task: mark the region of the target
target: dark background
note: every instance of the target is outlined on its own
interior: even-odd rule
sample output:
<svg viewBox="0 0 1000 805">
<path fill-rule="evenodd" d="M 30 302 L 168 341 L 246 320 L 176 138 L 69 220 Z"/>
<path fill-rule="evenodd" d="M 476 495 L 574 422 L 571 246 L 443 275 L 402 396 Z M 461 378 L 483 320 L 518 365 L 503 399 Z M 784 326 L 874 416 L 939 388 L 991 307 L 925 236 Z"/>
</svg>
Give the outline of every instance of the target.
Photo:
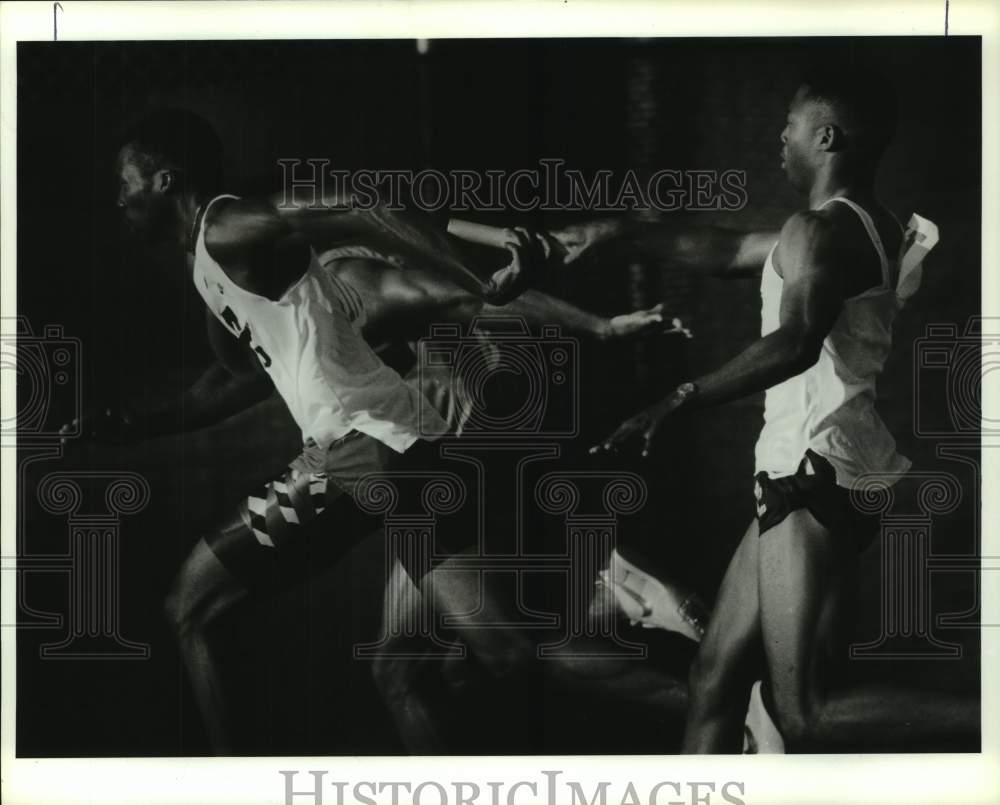
<svg viewBox="0 0 1000 805">
<path fill-rule="evenodd" d="M 884 201 L 903 221 L 915 210 L 939 224 L 942 242 L 926 263 L 924 288 L 896 323 L 895 348 L 880 385 L 880 409 L 904 452 L 921 468 L 954 472 L 968 491 L 977 483 L 967 465 L 935 457 L 943 438 L 919 438 L 913 424 L 914 399 L 928 398 L 923 413 L 947 420 L 943 373 L 914 373 L 915 341 L 931 322 L 963 328 L 980 309 L 980 48 L 978 38 L 895 39 L 434 41 L 423 56 L 412 41 L 359 42 L 21 43 L 18 58 L 18 310 L 38 334 L 51 323 L 81 342 L 79 369 L 85 406 L 122 398 L 136 405 L 178 392 L 210 362 L 200 302 L 177 261 L 141 252 L 121 239 L 115 215 L 113 160 L 122 126 L 161 105 L 185 106 L 207 117 L 224 141 L 229 189 L 243 195 L 280 186 L 279 157 L 326 158 L 340 168 L 534 168 L 541 157 L 558 157 L 580 170 L 735 169 L 747 171 L 748 206 L 740 213 L 698 213 L 699 221 L 774 229 L 801 204 L 779 170 L 778 137 L 802 67 L 813 62 L 873 61 L 897 84 L 902 109 L 899 135 L 884 161 L 880 185 Z M 41 661 L 38 646 L 61 638 L 58 630 L 19 631 L 17 752 L 22 756 L 198 754 L 208 749 L 175 649 L 159 615 L 162 599 L 186 551 L 245 491 L 297 453 L 298 435 L 280 400 L 273 399 L 213 429 L 124 448 L 71 448 L 64 458 L 36 460 L 19 478 L 27 552 L 65 551 L 66 522 L 41 512 L 33 493 L 41 475 L 59 469 L 131 470 L 145 475 L 153 491 L 149 506 L 121 522 L 121 625 L 125 636 L 153 647 L 148 661 Z M 350 661 L 349 645 L 375 636 L 381 602 L 382 546 L 376 538 L 298 593 L 246 609 L 231 619 L 233 678 L 242 698 L 247 751 L 259 754 L 390 754 L 402 751 L 363 664 Z M 719 365 L 759 332 L 759 297 L 755 280 L 722 282 L 623 259 L 552 278 L 550 290 L 607 315 L 663 301 L 694 328 L 697 339 L 618 347 L 581 343 L 581 440 L 563 445 L 566 466 L 584 466 L 583 447 L 667 387 Z M 622 522 L 625 545 L 711 598 L 734 546 L 751 516 L 752 448 L 760 426 L 761 399 L 757 397 L 699 414 L 695 426 L 662 438 L 659 458 L 642 468 L 653 494 L 642 514 Z M 648 723 L 621 729 L 614 709 L 579 705 L 556 694 L 494 752 L 672 752 L 677 726 Z M 949 629 L 938 634 L 967 646 L 962 662 L 868 664 L 866 672 L 970 689 L 979 683 L 975 630 Z M 934 549 L 954 553 L 972 550 L 977 513 L 971 492 L 956 513 L 935 520 Z M 25 573 L 21 591 L 28 605 L 47 612 L 65 610 L 65 577 Z M 950 573 L 935 580 L 935 611 L 965 610 L 976 603 L 970 576 Z M 877 637 L 877 550 L 866 555 L 859 640 Z M 554 226 L 568 216 L 478 216 L 486 222 Z M 56 393 L 50 401 L 49 425 L 73 407 Z M 482 718 L 454 751 L 477 751 Z M 641 469 L 624 459 L 606 468 Z"/>
</svg>

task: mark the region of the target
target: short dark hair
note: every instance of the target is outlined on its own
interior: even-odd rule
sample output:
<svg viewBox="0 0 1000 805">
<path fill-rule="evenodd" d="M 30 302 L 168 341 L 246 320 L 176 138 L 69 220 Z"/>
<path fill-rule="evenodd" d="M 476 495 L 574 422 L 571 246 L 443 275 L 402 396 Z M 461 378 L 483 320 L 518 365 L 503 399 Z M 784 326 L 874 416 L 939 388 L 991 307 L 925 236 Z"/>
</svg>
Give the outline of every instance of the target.
<svg viewBox="0 0 1000 805">
<path fill-rule="evenodd" d="M 184 187 L 204 192 L 216 192 L 222 181 L 222 148 L 220 140 L 211 126 L 204 118 L 186 109 L 168 108 L 151 113 L 127 130 L 122 140 L 122 145 L 131 149 L 133 157 L 142 171 L 148 173 L 167 167 L 179 172 Z"/>
<path fill-rule="evenodd" d="M 805 88 L 805 97 L 812 100 L 829 103 L 848 130 L 847 134 L 854 136 L 862 151 L 876 158 L 884 151 L 894 136 L 898 120 L 898 103 L 895 88 L 878 70 L 869 65 L 842 65 L 814 68 L 806 71 L 802 83 Z"/>
</svg>

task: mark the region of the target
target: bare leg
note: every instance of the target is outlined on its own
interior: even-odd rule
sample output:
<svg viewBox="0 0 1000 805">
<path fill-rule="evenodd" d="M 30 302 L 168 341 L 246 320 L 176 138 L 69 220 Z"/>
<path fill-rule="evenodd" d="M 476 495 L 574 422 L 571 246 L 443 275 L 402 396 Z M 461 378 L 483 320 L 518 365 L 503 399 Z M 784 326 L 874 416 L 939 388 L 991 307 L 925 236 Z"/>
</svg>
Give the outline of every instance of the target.
<svg viewBox="0 0 1000 805">
<path fill-rule="evenodd" d="M 649 659 L 642 660 L 607 657 L 582 656 L 585 645 L 581 644 L 574 647 L 581 650 L 577 654 L 569 653 L 541 660 L 545 675 L 569 689 L 613 701 L 638 705 L 678 720 L 683 718 L 688 706 L 687 683 L 684 676 Z M 608 623 L 610 619 L 621 617 L 612 592 L 606 588 L 600 588 L 592 600 L 588 615 L 591 621 Z M 677 664 L 686 664 L 684 658 L 689 655 L 682 655 Z M 604 642 L 603 638 L 594 638 L 598 642 Z"/>
<path fill-rule="evenodd" d="M 474 622 L 464 625 L 460 622 L 454 627 L 478 662 L 495 678 L 500 679 L 528 672 L 540 674 L 569 690 L 610 700 L 639 704 L 675 718 L 681 718 L 687 706 L 686 683 L 668 670 L 648 661 L 587 657 L 570 654 L 543 659 L 537 657 L 537 638 L 515 628 L 503 629 L 477 627 Z M 435 574 L 433 589 L 438 605 L 446 612 L 466 612 L 478 609 L 477 618 L 488 617 L 492 622 L 513 621 L 505 596 L 492 591 L 488 581 L 480 582 L 478 573 L 467 571 L 448 571 L 446 562 Z M 591 608 L 590 617 L 605 617 L 609 614 L 599 610 L 604 606 L 612 606 L 610 593 L 606 596 L 598 596 Z"/>
<path fill-rule="evenodd" d="M 376 659 L 372 668 L 376 685 L 401 737 L 407 750 L 413 754 L 443 754 L 446 749 L 439 722 L 426 694 L 426 686 L 420 683 L 428 664 L 435 661 L 429 656 L 400 656 L 391 652 L 405 647 L 408 651 L 419 652 L 425 643 L 420 636 L 396 638 L 383 656 Z M 423 605 L 420 591 L 412 581 L 400 562 L 396 560 L 386 588 L 383 607 L 384 634 L 399 634 L 402 623 L 413 623 L 419 615 L 419 608 Z"/>
<path fill-rule="evenodd" d="M 525 632 L 513 626 L 484 628 L 478 624 L 484 621 L 492 623 L 515 623 L 501 595 L 497 595 L 488 577 L 481 577 L 478 571 L 452 569 L 446 561 L 429 573 L 421 584 L 421 588 L 432 593 L 438 612 L 446 616 L 454 616 L 448 621 L 473 655 L 495 679 L 506 679 L 533 666 L 535 655 L 535 643 Z M 467 612 L 475 612 L 475 617 L 463 617 Z"/>
<path fill-rule="evenodd" d="M 219 619 L 251 595 L 246 583 L 253 584 L 252 593 L 256 597 L 272 594 L 295 585 L 338 561 L 353 544 L 352 535 L 366 533 L 358 527 L 370 528 L 372 519 L 361 514 L 350 497 L 331 486 L 327 491 L 325 511 L 293 535 L 283 532 L 287 544 L 282 548 L 265 548 L 247 527 L 240 512 L 236 511 L 207 539 L 199 540 L 183 564 L 165 601 L 165 614 L 172 629 L 214 751 L 218 754 L 230 754 L 233 749 L 228 687 L 221 678 L 217 627 Z M 241 568 L 242 581 L 229 571 L 219 556 Z M 325 533 L 331 523 L 335 523 L 340 531 L 333 540 Z M 275 535 L 282 532 L 276 522 Z"/>
<path fill-rule="evenodd" d="M 762 537 L 759 554 L 761 623 L 777 721 L 790 750 L 853 748 L 874 743 L 896 747 L 902 743 L 954 737 L 975 740 L 980 726 L 980 706 L 975 697 L 885 685 L 871 685 L 843 691 L 832 690 L 829 669 L 843 657 L 844 646 L 841 615 L 854 563 L 850 541 L 823 528 L 807 510 L 796 510 Z"/>
<path fill-rule="evenodd" d="M 223 566 L 204 540 L 199 540 L 183 565 L 165 604 L 166 616 L 174 632 L 201 713 L 205 722 L 214 751 L 219 755 L 231 754 L 232 748 L 228 704 L 224 686 L 220 680 L 218 662 L 213 642 L 207 633 L 217 619 L 246 597 L 248 592 Z"/>
<path fill-rule="evenodd" d="M 445 714 L 433 705 L 429 690 L 433 681 L 446 683 L 446 689 L 457 696 L 465 692 L 472 674 L 469 667 L 473 662 L 471 657 L 437 659 L 420 653 L 428 647 L 425 636 L 395 637 L 390 650 L 404 649 L 413 656 L 392 656 L 388 653 L 376 660 L 373 669 L 376 684 L 407 750 L 413 754 L 445 754 L 447 749 L 444 733 Z M 480 600 L 476 572 L 447 570 L 447 561 L 429 574 L 418 588 L 397 559 L 385 592 L 383 619 L 388 633 L 399 633 L 397 626 L 405 622 L 414 623 L 421 615 L 420 609 L 429 605 L 424 591 L 431 591 L 437 606 L 435 617 L 449 613 L 455 614 L 476 609 Z M 532 646 L 514 630 L 486 630 L 470 625 L 459 630 L 472 645 L 471 652 L 493 680 L 506 678 L 527 666 Z M 500 610 L 493 601 L 486 600 L 486 611 L 491 618 L 500 617 Z"/>
<path fill-rule="evenodd" d="M 755 519 L 749 526 L 726 571 L 707 631 L 691 669 L 689 690 L 690 702 L 683 749 L 686 753 L 739 753 L 742 745 L 742 729 L 749 699 L 750 688 L 761 665 L 760 646 L 760 616 L 758 604 L 757 576 L 759 536 Z"/>
</svg>

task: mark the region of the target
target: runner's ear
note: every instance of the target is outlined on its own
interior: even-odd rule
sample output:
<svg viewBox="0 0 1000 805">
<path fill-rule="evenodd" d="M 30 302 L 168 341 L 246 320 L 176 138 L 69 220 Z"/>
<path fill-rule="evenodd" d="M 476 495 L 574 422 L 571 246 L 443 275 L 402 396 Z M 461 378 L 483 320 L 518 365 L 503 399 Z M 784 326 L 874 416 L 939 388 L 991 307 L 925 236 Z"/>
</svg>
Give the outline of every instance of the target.
<svg viewBox="0 0 1000 805">
<path fill-rule="evenodd" d="M 818 150 L 831 152 L 836 151 L 843 150 L 845 135 L 842 129 L 834 123 L 828 123 L 817 128 L 815 133 L 814 144 Z"/>
<path fill-rule="evenodd" d="M 175 190 L 179 178 L 176 172 L 170 169 L 160 169 L 154 173 L 152 179 L 154 191 L 160 193 L 169 193 Z"/>
</svg>

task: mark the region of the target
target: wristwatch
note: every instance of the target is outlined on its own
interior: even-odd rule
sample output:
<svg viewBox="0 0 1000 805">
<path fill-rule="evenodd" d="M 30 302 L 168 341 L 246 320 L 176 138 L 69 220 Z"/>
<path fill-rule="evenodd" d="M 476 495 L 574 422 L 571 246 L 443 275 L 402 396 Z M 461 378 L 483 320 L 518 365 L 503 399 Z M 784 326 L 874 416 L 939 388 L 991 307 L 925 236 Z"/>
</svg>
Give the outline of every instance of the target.
<svg viewBox="0 0 1000 805">
<path fill-rule="evenodd" d="M 699 391 L 698 386 L 693 382 L 689 381 L 681 384 L 676 388 L 672 395 L 674 403 L 674 408 L 681 407 L 692 398 L 697 395 Z"/>
<path fill-rule="evenodd" d="M 676 393 L 681 396 L 682 399 L 686 399 L 698 393 L 699 390 L 697 384 L 691 381 L 689 381 L 679 385 L 676 390 Z"/>
</svg>

